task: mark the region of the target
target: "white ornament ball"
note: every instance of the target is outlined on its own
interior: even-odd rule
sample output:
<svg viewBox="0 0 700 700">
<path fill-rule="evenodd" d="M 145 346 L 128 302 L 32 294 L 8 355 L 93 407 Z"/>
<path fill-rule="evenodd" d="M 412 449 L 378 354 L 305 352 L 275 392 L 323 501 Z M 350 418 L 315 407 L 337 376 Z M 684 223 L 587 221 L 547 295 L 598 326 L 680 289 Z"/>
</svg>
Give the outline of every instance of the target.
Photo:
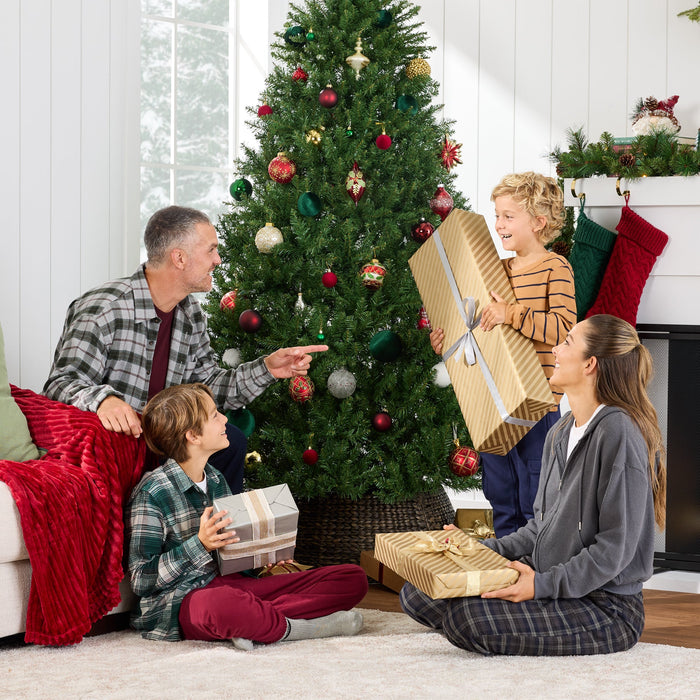
<svg viewBox="0 0 700 700">
<path fill-rule="evenodd" d="M 232 368 L 236 367 L 240 364 L 241 360 L 241 353 L 239 349 L 235 348 L 229 348 L 223 353 L 222 358 L 223 362 Z"/>
<path fill-rule="evenodd" d="M 345 369 L 337 369 L 330 374 L 327 381 L 327 386 L 330 393 L 336 398 L 343 399 L 352 395 L 356 387 L 356 379 L 352 373 Z"/>
<path fill-rule="evenodd" d="M 255 244 L 259 251 L 260 252 L 265 254 L 270 253 L 275 246 L 283 242 L 283 237 L 281 231 L 275 227 L 272 223 L 268 222 L 265 226 L 259 229 L 255 237 Z"/>
<path fill-rule="evenodd" d="M 443 388 L 450 386 L 451 382 L 446 366 L 444 362 L 440 362 L 432 367 L 433 375 L 433 381 L 436 386 Z"/>
</svg>

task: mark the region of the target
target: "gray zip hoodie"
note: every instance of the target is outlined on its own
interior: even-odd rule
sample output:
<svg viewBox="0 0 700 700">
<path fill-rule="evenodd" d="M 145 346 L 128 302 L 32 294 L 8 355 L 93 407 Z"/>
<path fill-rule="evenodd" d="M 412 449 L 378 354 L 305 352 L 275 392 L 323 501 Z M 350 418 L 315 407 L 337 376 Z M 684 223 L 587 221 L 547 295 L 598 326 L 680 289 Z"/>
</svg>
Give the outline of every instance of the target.
<svg viewBox="0 0 700 700">
<path fill-rule="evenodd" d="M 619 408 L 605 406 L 593 419 L 567 461 L 566 455 L 569 433 L 575 419 L 569 411 L 550 430 L 545 441 L 539 487 L 533 509 L 534 517 L 518 531 L 496 540 L 487 540 L 483 543 L 511 560 L 525 557 L 535 570 L 535 598 L 578 598 L 598 589 L 625 595 L 640 593 L 643 582 L 652 575 L 655 525 L 652 492 L 648 472 L 647 449 L 643 437 L 626 412 Z"/>
</svg>

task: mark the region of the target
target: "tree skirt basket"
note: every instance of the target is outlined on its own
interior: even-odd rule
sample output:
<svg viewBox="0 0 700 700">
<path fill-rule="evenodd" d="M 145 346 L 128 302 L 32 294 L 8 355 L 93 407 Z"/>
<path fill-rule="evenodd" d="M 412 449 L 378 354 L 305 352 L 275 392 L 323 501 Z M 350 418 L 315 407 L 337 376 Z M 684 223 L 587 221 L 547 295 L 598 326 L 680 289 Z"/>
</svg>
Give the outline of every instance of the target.
<svg viewBox="0 0 700 700">
<path fill-rule="evenodd" d="M 414 498 L 391 504 L 384 503 L 373 495 L 367 495 L 357 500 L 332 496 L 307 500 L 296 498 L 299 514 L 297 542 L 294 557 L 301 563 L 317 566 L 351 563 L 359 564 L 361 551 L 374 549 L 375 533 L 432 530 L 441 529 L 443 525 L 454 522 L 455 513 L 445 490 L 441 489 L 436 493 L 420 494 Z"/>
</svg>

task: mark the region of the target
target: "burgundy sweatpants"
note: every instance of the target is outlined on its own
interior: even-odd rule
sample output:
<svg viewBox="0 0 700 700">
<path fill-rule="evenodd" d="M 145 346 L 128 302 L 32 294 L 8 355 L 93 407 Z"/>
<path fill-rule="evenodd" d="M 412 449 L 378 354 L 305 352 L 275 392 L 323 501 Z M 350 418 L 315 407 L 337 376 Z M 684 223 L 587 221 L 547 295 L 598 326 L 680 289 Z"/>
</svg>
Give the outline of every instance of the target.
<svg viewBox="0 0 700 700">
<path fill-rule="evenodd" d="M 278 642 L 284 635 L 287 628 L 286 618 L 310 619 L 327 615 L 340 610 L 349 610 L 362 600 L 368 589 L 367 576 L 359 566 L 352 564 L 324 567 L 293 573 L 275 575 L 259 579 L 233 574 L 215 577 L 207 586 L 189 592 L 183 601 L 178 615 L 183 638 L 210 641 L 239 637 L 262 643 Z"/>
</svg>

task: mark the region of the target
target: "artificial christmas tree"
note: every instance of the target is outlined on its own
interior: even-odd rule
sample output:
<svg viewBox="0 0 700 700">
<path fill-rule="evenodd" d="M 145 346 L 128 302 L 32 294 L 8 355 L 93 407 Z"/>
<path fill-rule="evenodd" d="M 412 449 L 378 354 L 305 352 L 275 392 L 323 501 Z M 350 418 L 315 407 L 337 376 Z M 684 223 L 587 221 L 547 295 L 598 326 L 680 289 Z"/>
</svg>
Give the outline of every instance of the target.
<svg viewBox="0 0 700 700">
<path fill-rule="evenodd" d="M 432 381 L 436 359 L 425 331 L 417 327 L 416 317 L 422 305 L 407 262 L 423 242 L 411 233 L 419 220 L 438 227 L 446 205 L 467 209 L 467 201 L 452 186 L 455 176 L 444 164 L 444 145 L 450 141 L 451 124 L 435 117 L 441 106 L 430 103 L 439 89 L 430 76 L 425 35 L 416 19 L 418 8 L 402 0 L 388 4 L 377 0 L 311 0 L 302 9 L 294 6 L 271 51 L 276 63 L 262 96 L 273 111 L 257 118 L 257 106 L 250 107 L 258 147 L 246 147 L 236 166 L 236 179 L 252 182 L 251 195 L 237 198 L 219 222 L 221 264 L 215 272 L 215 287 L 206 305 L 213 346 L 222 355 L 233 347 L 244 362 L 284 346 L 327 343 L 330 350 L 315 357 L 310 376 L 312 389 L 278 382 L 249 406 L 257 425 L 248 446 L 262 456 L 246 477 L 249 488 L 288 482 L 300 509 L 297 557 L 312 564 L 358 561 L 360 550 L 371 548 L 375 531 L 435 528 L 452 521 L 452 509 L 442 487 L 477 488 L 479 477 L 459 477 L 451 472 L 449 460 L 456 423 L 462 444 L 470 444 L 453 391 Z M 254 244 L 255 233 L 269 220 L 281 231 L 282 240 L 263 255 Z M 237 318 L 251 308 L 263 319 L 255 333 L 241 330 Z M 282 152 L 295 167 L 272 179 L 267 166 Z M 334 543 L 308 542 L 322 536 L 308 520 L 313 509 Z M 220 296 L 237 288 L 236 308 L 220 308 Z M 373 514 L 367 521 L 348 512 L 363 501 Z M 317 460 L 303 459 L 311 433 Z M 442 208 L 431 212 L 438 191 Z M 302 40 L 313 26 L 314 41 Z M 335 283 L 327 284 L 330 269 Z"/>
</svg>

